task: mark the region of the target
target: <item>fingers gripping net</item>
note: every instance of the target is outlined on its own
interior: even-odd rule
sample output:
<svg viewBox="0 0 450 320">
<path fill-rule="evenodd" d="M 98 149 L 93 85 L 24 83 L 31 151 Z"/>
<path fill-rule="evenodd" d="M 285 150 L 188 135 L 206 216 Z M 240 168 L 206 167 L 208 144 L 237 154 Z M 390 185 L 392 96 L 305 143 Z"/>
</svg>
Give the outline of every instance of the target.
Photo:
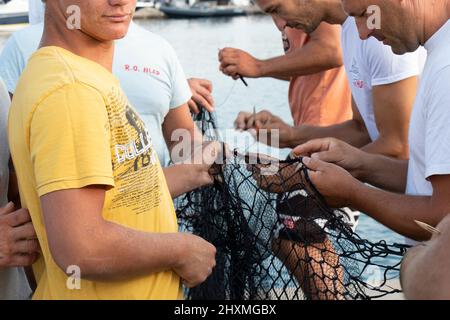
<svg viewBox="0 0 450 320">
<path fill-rule="evenodd" d="M 308 179 L 307 171 L 300 158 L 277 163 L 269 162 L 259 157 L 241 156 L 237 152 L 227 158 L 224 164 L 218 166 L 215 184 L 189 193 L 177 200 L 178 215 L 182 230 L 191 232 L 204 238 L 217 247 L 217 264 L 212 274 L 202 285 L 187 292 L 189 299 L 229 299 L 236 300 L 259 299 L 319 299 L 334 300 L 379 298 L 399 291 L 388 286 L 388 278 L 397 276 L 400 262 L 387 263 L 389 257 L 402 257 L 406 249 L 403 245 L 389 245 L 385 242 L 373 243 L 358 236 L 350 227 L 350 216 L 343 210 L 333 210 L 328 207 Z M 213 140 L 218 138 L 214 120 L 210 114 L 204 113 L 196 118 L 207 139 Z"/>
</svg>

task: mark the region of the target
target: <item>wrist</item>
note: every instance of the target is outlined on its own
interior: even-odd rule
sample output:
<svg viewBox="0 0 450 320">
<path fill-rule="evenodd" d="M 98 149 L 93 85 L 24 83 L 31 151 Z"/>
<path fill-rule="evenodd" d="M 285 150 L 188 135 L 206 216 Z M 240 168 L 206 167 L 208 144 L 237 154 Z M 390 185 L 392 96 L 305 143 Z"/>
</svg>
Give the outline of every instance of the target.
<svg viewBox="0 0 450 320">
<path fill-rule="evenodd" d="M 263 60 L 256 60 L 255 66 L 256 72 L 256 78 L 265 77 L 270 77 L 270 63 L 267 62 L 269 61 Z"/>
<path fill-rule="evenodd" d="M 371 170 L 370 169 L 371 167 L 370 162 L 371 154 L 365 152 L 361 152 L 359 157 L 359 161 L 357 161 L 357 165 L 355 169 L 354 171 L 353 169 L 353 176 L 357 179 L 361 181 L 367 181 Z"/>
<path fill-rule="evenodd" d="M 293 148 L 294 148 L 306 142 L 305 139 L 302 139 L 303 133 L 302 127 L 299 127 L 289 126 L 287 138 L 285 142 L 288 147 Z"/>
<path fill-rule="evenodd" d="M 177 269 L 181 268 L 184 264 L 185 259 L 184 256 L 187 252 L 189 252 L 188 248 L 188 244 L 189 242 L 187 238 L 186 240 L 186 234 L 180 232 L 178 233 L 171 234 L 174 243 L 173 247 L 171 266 L 172 269 Z"/>
<path fill-rule="evenodd" d="M 187 174 L 189 181 L 190 191 L 194 190 L 201 187 L 211 184 L 214 181 L 209 173 L 209 170 L 210 166 L 203 164 L 193 164 L 184 170 L 185 174 Z"/>
<path fill-rule="evenodd" d="M 355 178 L 356 179 L 352 179 L 352 182 L 350 187 L 347 191 L 347 197 L 346 202 L 348 207 L 356 208 L 358 211 L 360 207 L 359 201 L 360 199 L 360 195 L 366 194 L 367 190 L 366 191 L 367 186 L 366 185 Z"/>
</svg>

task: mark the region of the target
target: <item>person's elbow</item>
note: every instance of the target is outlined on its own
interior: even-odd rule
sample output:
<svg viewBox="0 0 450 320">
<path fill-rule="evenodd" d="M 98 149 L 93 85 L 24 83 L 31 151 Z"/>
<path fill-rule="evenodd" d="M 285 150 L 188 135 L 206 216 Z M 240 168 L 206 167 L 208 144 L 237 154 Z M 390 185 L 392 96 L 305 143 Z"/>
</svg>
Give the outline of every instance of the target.
<svg viewBox="0 0 450 320">
<path fill-rule="evenodd" d="M 81 279 L 92 280 L 96 279 L 103 263 L 99 257 L 102 255 L 98 254 L 102 251 L 100 247 L 102 243 L 100 239 L 95 239 L 95 232 L 90 232 L 82 237 L 73 235 L 72 237 L 69 235 L 56 241 L 49 239 L 49 248 L 53 259 L 56 264 L 64 273 L 68 273 L 71 268 L 76 267 L 80 272 Z"/>
<path fill-rule="evenodd" d="M 401 160 L 405 160 L 409 159 L 409 145 L 406 143 L 400 141 L 394 144 L 393 144 L 390 151 L 391 157 Z"/>
<path fill-rule="evenodd" d="M 409 160 L 409 145 L 406 139 L 399 137 L 380 134 L 379 138 L 378 138 L 380 145 L 384 146 L 383 150 L 384 149 L 381 153 L 386 156 L 397 159 L 402 160 Z"/>
</svg>

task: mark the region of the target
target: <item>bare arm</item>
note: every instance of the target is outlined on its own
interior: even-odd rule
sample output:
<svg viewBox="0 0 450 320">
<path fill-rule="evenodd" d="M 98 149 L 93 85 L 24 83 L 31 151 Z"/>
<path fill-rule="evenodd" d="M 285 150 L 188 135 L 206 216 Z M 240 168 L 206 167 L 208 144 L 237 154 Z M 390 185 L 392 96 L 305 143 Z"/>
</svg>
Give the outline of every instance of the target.
<svg viewBox="0 0 450 320">
<path fill-rule="evenodd" d="M 430 238 L 430 234 L 417 226 L 414 220 L 418 220 L 436 226 L 450 209 L 450 200 L 448 196 L 450 189 L 450 176 L 434 176 L 430 178 L 433 188 L 433 196 L 412 196 L 388 192 L 368 186 L 352 177 L 348 172 L 338 166 L 315 159 L 303 158 L 304 163 L 309 169 L 309 175 L 311 180 L 320 193 L 324 196 L 329 205 L 336 207 L 343 207 L 348 206 L 364 212 L 389 228 L 405 236 L 417 240 L 426 240 Z"/>
<path fill-rule="evenodd" d="M 317 73 L 342 66 L 342 52 L 340 40 L 341 28 L 340 26 L 323 23 L 310 35 L 310 39 L 302 48 L 298 48 L 283 56 L 261 61 L 260 72 L 260 77 L 271 77 L 283 80 L 288 80 L 292 77 L 308 75 Z"/>
<path fill-rule="evenodd" d="M 201 134 L 193 121 L 187 103 L 177 108 L 171 109 L 166 116 L 162 125 L 163 134 L 170 153 L 176 145 L 180 143 L 185 142 L 186 144 L 186 139 L 190 139 L 190 143 L 196 142 L 201 143 L 203 139 Z M 172 153 L 171 156 L 172 159 Z"/>
<path fill-rule="evenodd" d="M 357 172 L 355 176 L 360 180 L 382 189 L 398 193 L 405 193 L 406 187 L 409 160 L 402 160 L 380 155 L 365 154 L 365 156 L 361 157 L 359 160 Z"/>
<path fill-rule="evenodd" d="M 357 179 L 383 189 L 401 193 L 405 193 L 408 167 L 408 160 L 399 160 L 380 155 L 372 154 L 363 151 L 335 138 L 326 138 L 322 139 L 311 140 L 304 144 L 297 147 L 292 152 L 298 156 L 308 156 L 321 161 L 334 164 L 344 169 Z"/>
<path fill-rule="evenodd" d="M 203 176 L 205 172 L 200 168 L 196 166 L 185 164 L 179 164 L 163 168 L 164 173 L 170 193 L 173 199 L 174 199 L 186 193 L 196 189 L 204 185 L 212 183 L 212 179 L 206 172 L 206 176 L 204 178 Z"/>
<path fill-rule="evenodd" d="M 448 248 L 450 244 L 450 216 L 447 216 L 437 227 L 441 232 L 441 234 L 433 237 L 431 241 L 427 242 L 409 250 L 402 263 L 401 276 L 402 287 L 406 298 L 419 300 L 426 299 L 431 299 L 436 300 L 441 299 L 450 300 L 450 275 L 448 272 L 450 265 L 450 256 L 448 253 Z"/>
<path fill-rule="evenodd" d="M 210 142 L 206 142 L 200 145 L 193 145 L 194 148 L 188 158 L 169 167 L 163 169 L 172 198 L 175 198 L 200 187 L 214 183 L 214 178 L 211 172 L 212 165 L 217 162 L 216 159 L 222 159 L 223 145 L 215 140 Z"/>
<path fill-rule="evenodd" d="M 408 134 L 411 113 L 414 102 L 417 85 L 417 77 L 413 77 L 408 79 L 387 85 L 377 86 L 373 87 L 373 98 L 375 119 L 379 133 L 378 139 L 361 148 L 370 153 L 379 154 L 401 159 L 409 159 Z"/>
<path fill-rule="evenodd" d="M 241 50 L 232 48 L 225 48 L 219 52 L 220 69 L 223 73 L 236 79 L 239 75 L 252 78 L 271 77 L 283 80 L 288 80 L 292 77 L 312 74 L 342 66 L 342 54 L 340 42 L 340 27 L 322 23 L 318 29 L 311 34 L 309 42 L 304 46 L 293 51 L 288 54 L 265 60 L 260 60 Z"/>
<path fill-rule="evenodd" d="M 213 179 L 209 173 L 209 169 L 219 153 L 213 154 L 203 154 L 208 152 L 207 144 L 203 145 L 203 137 L 191 118 L 187 104 L 171 110 L 166 117 L 163 126 L 163 133 L 168 147 L 171 153 L 171 158 L 176 164 L 163 169 L 171 196 L 174 198 L 200 187 L 206 185 L 213 183 Z M 199 163 L 186 162 L 196 151 L 202 152 L 202 156 Z M 222 148 L 217 144 L 208 145 L 217 151 Z M 201 146 L 203 149 L 197 151 Z"/>
<path fill-rule="evenodd" d="M 430 234 L 418 227 L 414 220 L 422 221 L 435 227 L 445 216 L 446 212 L 450 212 L 450 201 L 448 197 L 448 192 L 450 192 L 450 176 L 434 176 L 430 179 L 433 186 L 433 194 L 431 197 L 427 196 L 411 196 L 402 194 L 390 193 L 361 184 L 352 196 L 350 205 L 366 213 L 376 220 L 397 232 L 407 237 L 420 241 L 427 240 L 430 238 Z"/>
<path fill-rule="evenodd" d="M 354 101 L 352 103 L 353 117 L 351 120 L 338 124 L 325 127 L 302 125 L 292 129 L 291 138 L 289 145 L 294 148 L 311 140 L 316 139 L 331 137 L 341 140 L 355 147 L 360 148 L 368 144 L 371 140 L 364 122 Z"/>
<path fill-rule="evenodd" d="M 213 246 L 201 239 L 187 234 L 169 233 L 164 234 L 143 232 L 132 229 L 104 220 L 102 216 L 102 209 L 106 191 L 100 186 L 54 192 L 41 197 L 41 202 L 50 250 L 55 261 L 64 272 L 69 265 L 76 265 L 80 267 L 84 279 L 99 281 L 112 281 L 130 278 L 168 270 L 173 270 L 190 283 L 197 284 L 203 281 L 210 273 L 204 268 L 212 268 L 215 263 L 214 259 L 215 251 Z"/>
<path fill-rule="evenodd" d="M 254 129 L 251 134 L 255 134 L 257 139 L 265 143 L 271 143 L 271 137 L 265 138 L 266 136 L 271 134 L 274 129 L 278 134 L 280 139 L 274 139 L 279 143 L 277 147 L 286 148 L 294 148 L 311 140 L 332 137 L 346 142 L 356 147 L 360 148 L 368 144 L 371 140 L 363 120 L 355 104 L 353 102 L 353 117 L 351 120 L 338 124 L 324 127 L 308 125 L 301 125 L 297 127 L 292 126 L 286 123 L 280 118 L 265 110 L 257 113 L 256 115 L 246 112 L 240 112 L 235 122 L 236 129 L 243 130 Z"/>
</svg>

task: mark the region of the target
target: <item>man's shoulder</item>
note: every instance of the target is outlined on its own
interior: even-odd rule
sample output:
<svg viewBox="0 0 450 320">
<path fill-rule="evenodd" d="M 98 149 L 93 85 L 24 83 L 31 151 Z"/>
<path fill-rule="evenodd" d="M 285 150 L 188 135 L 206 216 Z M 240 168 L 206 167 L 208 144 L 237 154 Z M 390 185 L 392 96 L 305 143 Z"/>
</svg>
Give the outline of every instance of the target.
<svg viewBox="0 0 450 320">
<path fill-rule="evenodd" d="M 104 96 L 111 87 L 119 84 L 115 79 L 107 70 L 93 62 L 79 57 L 79 59 L 74 55 L 56 47 L 46 47 L 40 49 L 32 56 L 19 81 L 15 95 L 15 99 L 20 105 L 34 108 L 52 94 L 75 86 L 96 92 Z"/>
<path fill-rule="evenodd" d="M 450 58 L 449 60 L 450 52 L 450 43 L 442 43 L 439 51 L 435 51 L 433 52 L 429 55 L 430 63 L 428 63 L 428 67 L 437 70 L 434 72 L 441 74 L 443 74 L 447 73 L 448 75 L 448 69 L 450 66 Z"/>
</svg>

